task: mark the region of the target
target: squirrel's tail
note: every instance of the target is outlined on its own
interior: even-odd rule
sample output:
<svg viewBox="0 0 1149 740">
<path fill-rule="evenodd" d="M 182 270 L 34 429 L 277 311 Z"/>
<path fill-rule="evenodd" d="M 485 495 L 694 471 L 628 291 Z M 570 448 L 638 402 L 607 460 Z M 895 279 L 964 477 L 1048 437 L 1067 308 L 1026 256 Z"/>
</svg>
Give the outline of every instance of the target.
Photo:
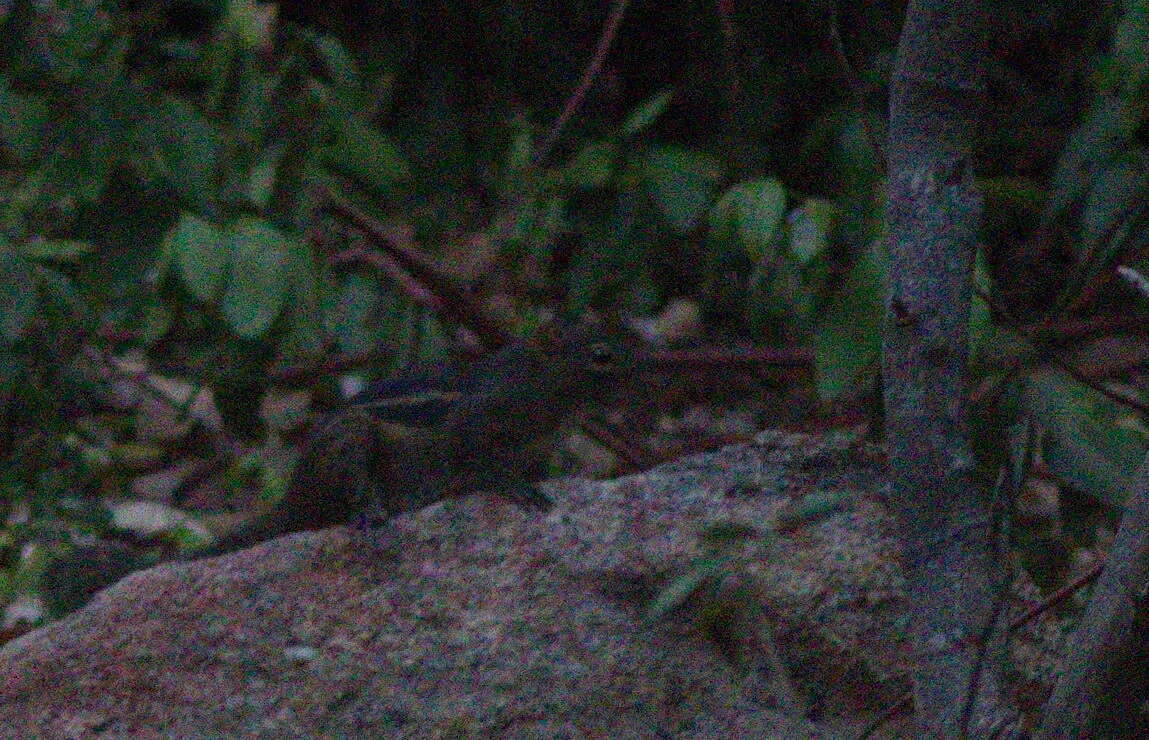
<svg viewBox="0 0 1149 740">
<path fill-rule="evenodd" d="M 40 575 L 38 589 L 46 610 L 51 616 L 58 617 L 82 607 L 99 591 L 115 583 L 130 573 L 168 562 L 212 557 L 248 547 L 293 530 L 290 518 L 277 508 L 248 518 L 226 529 L 219 539 L 200 548 L 181 553 L 154 547 L 142 549 L 114 540 L 105 540 L 90 546 L 80 548 L 52 560 Z"/>
<path fill-rule="evenodd" d="M 287 512 L 281 507 L 276 507 L 270 510 L 254 516 L 230 528 L 213 542 L 183 555 L 181 559 L 191 560 L 222 555 L 249 547 L 297 529 Z"/>
<path fill-rule="evenodd" d="M 109 540 L 75 550 L 48 563 L 39 578 L 38 590 L 47 612 L 55 618 L 82 607 L 99 591 L 134 571 L 155 565 L 164 560 L 162 556 L 142 551 L 120 542 Z"/>
</svg>

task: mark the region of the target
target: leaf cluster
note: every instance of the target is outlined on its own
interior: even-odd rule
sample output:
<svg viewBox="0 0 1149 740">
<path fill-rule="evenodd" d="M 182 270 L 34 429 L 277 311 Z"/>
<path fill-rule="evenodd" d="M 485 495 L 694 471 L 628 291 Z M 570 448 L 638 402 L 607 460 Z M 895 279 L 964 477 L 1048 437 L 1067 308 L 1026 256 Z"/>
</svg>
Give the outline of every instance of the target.
<svg viewBox="0 0 1149 740">
<path fill-rule="evenodd" d="M 555 9 L 506 2 L 478 20 L 460 3 L 443 4 L 449 35 L 419 8 L 367 32 L 352 21 L 321 26 L 277 6 L 241 0 L 152 3 L 15 1 L 0 11 L 6 44 L 0 55 L 0 399 L 6 433 L 0 451 L 0 510 L 11 524 L 1 541 L 8 564 L 19 560 L 20 545 L 49 531 L 103 532 L 109 518 L 84 502 L 122 495 L 148 466 L 169 467 L 188 456 L 225 469 L 229 487 L 280 490 L 283 476 L 263 452 L 291 427 L 265 411 L 287 370 L 339 362 L 368 376 L 445 353 L 451 333 L 428 305 L 357 256 L 375 244 L 328 210 L 330 192 L 345 197 L 434 260 L 451 279 L 488 302 L 529 314 L 545 304 L 575 313 L 605 307 L 643 316 L 683 296 L 700 306 L 708 327 L 724 335 L 814 349 L 814 390 L 821 400 L 854 401 L 875 389 L 887 266 L 882 244 L 881 95 L 895 38 L 877 31 L 896 18 L 896 9 L 843 8 L 847 44 L 856 74 L 824 50 L 825 14 L 769 4 L 732 18 L 754 50 L 697 21 L 695 9 L 635 10 L 635 28 L 706 27 L 642 55 L 633 36 L 620 40 L 617 67 L 602 75 L 566 130 L 554 131 L 555 98 L 569 94 L 597 28 L 567 28 Z M 1045 420 L 1044 461 L 1056 475 L 1093 498 L 1119 506 L 1120 475 L 1147 445 L 1140 419 L 1117 401 L 1140 393 L 1111 384 L 1145 356 L 1141 334 L 1127 330 L 1116 362 L 1106 337 L 1070 335 L 1067 325 L 1085 319 L 1142 316 L 1138 300 L 1106 280 L 1116 263 L 1146 267 L 1145 18 L 1132 11 L 1091 20 L 1085 44 L 1065 45 L 1038 70 L 1024 52 L 1073 31 L 1069 6 L 1042 15 L 1007 3 L 1001 11 L 1025 28 L 989 66 L 1002 122 L 982 142 L 987 221 L 971 328 L 982 458 L 990 471 L 1007 456 L 999 440 L 1026 413 Z M 303 373 L 319 401 L 336 393 L 330 373 Z M 174 409 L 170 415 L 143 413 L 146 397 Z M 551 50 L 534 57 L 528 39 L 541 33 Z M 1085 103 L 1082 121 L 1066 120 L 1063 111 Z"/>
</svg>

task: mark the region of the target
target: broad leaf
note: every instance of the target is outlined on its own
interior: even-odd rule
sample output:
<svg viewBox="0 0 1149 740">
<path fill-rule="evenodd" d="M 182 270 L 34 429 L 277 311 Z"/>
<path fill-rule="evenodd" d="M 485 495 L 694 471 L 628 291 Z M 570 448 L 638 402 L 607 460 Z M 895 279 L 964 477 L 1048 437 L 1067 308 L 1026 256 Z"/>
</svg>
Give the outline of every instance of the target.
<svg viewBox="0 0 1149 740">
<path fill-rule="evenodd" d="M 326 34 L 312 36 L 310 40 L 313 48 L 323 63 L 331 79 L 338 87 L 350 89 L 359 88 L 359 72 L 354 60 L 340 41 L 334 36 Z"/>
<path fill-rule="evenodd" d="M 222 138 L 218 129 L 185 101 L 172 99 L 165 102 L 156 121 L 147 130 L 146 141 L 150 141 L 154 163 L 163 178 L 172 184 L 183 197 L 194 203 L 205 203 L 210 199 L 217 170 Z"/>
<path fill-rule="evenodd" d="M 93 245 L 87 241 L 67 239 L 37 239 L 26 242 L 22 245 L 22 251 L 28 259 L 68 262 L 77 262 L 79 258 L 94 251 Z"/>
<path fill-rule="evenodd" d="M 669 224 L 680 232 L 685 232 L 694 228 L 713 200 L 717 185 L 722 175 L 719 161 L 709 154 L 679 147 L 668 146 L 652 148 L 639 165 L 638 174 L 646 189 Z"/>
<path fill-rule="evenodd" d="M 711 211 L 710 219 L 712 228 L 721 233 L 730 233 L 735 235 L 743 249 L 753 262 L 758 263 L 776 247 L 776 239 L 785 216 L 786 194 L 783 185 L 775 178 L 741 183 L 732 187 L 724 193 Z"/>
<path fill-rule="evenodd" d="M 40 99 L 13 92 L 8 87 L 6 80 L 0 78 L 0 144 L 21 162 L 29 161 L 38 151 L 44 135 L 49 129 L 50 111 L 48 105 Z"/>
<path fill-rule="evenodd" d="M 594 141 L 583 146 L 572 158 L 563 171 L 567 185 L 576 188 L 593 188 L 605 186 L 613 176 L 617 157 L 617 148 L 613 143 L 602 141 Z"/>
<path fill-rule="evenodd" d="M 801 207 L 793 210 L 790 215 L 789 246 L 790 253 L 801 265 L 805 266 L 824 253 L 829 242 L 829 233 L 837 216 L 837 206 L 831 201 L 818 198 L 807 198 Z"/>
<path fill-rule="evenodd" d="M 237 334 L 245 338 L 258 338 L 266 332 L 281 310 L 288 290 L 288 256 L 284 246 L 288 239 L 282 232 L 267 222 L 251 218 L 242 218 L 233 225 L 230 235 L 232 266 L 230 277 L 221 302 L 222 311 Z"/>
<path fill-rule="evenodd" d="M 329 330 L 335 335 L 342 350 L 351 353 L 365 352 L 375 345 L 377 337 L 373 331 L 373 319 L 380 304 L 381 296 L 378 283 L 358 274 L 352 274 L 346 278 L 334 296 L 334 300 L 325 312 Z"/>
<path fill-rule="evenodd" d="M 389 192 L 399 184 L 410 180 L 411 174 L 407 160 L 390 138 L 368 125 L 355 118 L 345 118 L 336 122 L 337 130 L 334 142 L 322 150 L 324 162 L 333 169 L 381 192 Z"/>
<path fill-rule="evenodd" d="M 1144 432 L 1134 429 L 1130 415 L 1109 397 L 1080 383 L 1060 370 L 1048 369 L 1032 373 L 1025 378 L 1024 402 L 1033 417 L 1040 420 L 1045 430 L 1042 450 L 1045 463 L 1054 473 L 1077 489 L 1112 506 L 1124 506 L 1134 474 L 1145 455 L 1149 442 Z"/>
<path fill-rule="evenodd" d="M 197 298 L 203 301 L 212 301 L 218 294 L 226 278 L 230 255 L 230 248 L 222 229 L 190 213 L 184 213 L 165 239 L 163 250 L 174 258 L 186 285 Z"/>
<path fill-rule="evenodd" d="M 814 336 L 816 387 L 821 398 L 828 400 L 858 389 L 877 368 L 881 347 L 881 334 L 887 266 L 884 254 L 876 241 L 854 265 L 843 283 L 820 313 L 821 318 Z"/>
<path fill-rule="evenodd" d="M 626 137 L 632 136 L 648 128 L 666 109 L 673 95 L 673 89 L 667 89 L 640 104 L 627 118 L 621 126 L 619 132 L 621 136 Z"/>
</svg>

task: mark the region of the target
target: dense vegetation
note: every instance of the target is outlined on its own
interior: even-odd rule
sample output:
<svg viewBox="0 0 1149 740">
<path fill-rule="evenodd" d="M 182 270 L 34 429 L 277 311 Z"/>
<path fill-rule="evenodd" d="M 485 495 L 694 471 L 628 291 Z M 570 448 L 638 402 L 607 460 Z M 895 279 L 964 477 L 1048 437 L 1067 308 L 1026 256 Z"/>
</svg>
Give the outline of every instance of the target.
<svg viewBox="0 0 1149 740">
<path fill-rule="evenodd" d="M 709 338 L 811 348 L 819 398 L 859 403 L 874 389 L 886 263 L 881 242 L 885 87 L 902 9 L 896 2 L 835 7 L 829 3 L 488 3 L 259 4 L 245 0 L 15 2 L 0 11 L 0 237 L 0 394 L 4 436 L 0 452 L 0 601 L 28 592 L 47 555 L 112 524 L 105 499 L 161 499 L 181 506 L 205 478 L 272 498 L 284 488 L 277 451 L 306 408 L 292 388 L 330 399 L 342 372 L 367 377 L 446 352 L 478 308 L 495 316 L 531 316 L 545 306 L 578 314 L 592 308 L 649 318 L 680 298 L 699 309 Z M 994 101 L 977 161 L 988 210 L 973 319 L 975 393 L 987 476 L 1009 453 L 1009 429 L 1026 412 L 1041 419 L 1043 470 L 1064 485 L 1064 529 L 1055 536 L 1034 525 L 1017 532 L 1040 578 L 1051 585 L 1075 544 L 1090 541 L 1098 515 L 1118 506 L 1144 447 L 1145 300 L 1113 275 L 1115 264 L 1143 267 L 1148 241 L 1149 9 L 1131 2 L 999 4 L 1001 36 L 989 69 Z M 426 295 L 378 256 L 415 251 L 441 271 Z M 473 302 L 438 295 L 443 284 L 466 286 Z M 353 211 L 374 220 L 374 231 L 346 218 Z"/>
</svg>

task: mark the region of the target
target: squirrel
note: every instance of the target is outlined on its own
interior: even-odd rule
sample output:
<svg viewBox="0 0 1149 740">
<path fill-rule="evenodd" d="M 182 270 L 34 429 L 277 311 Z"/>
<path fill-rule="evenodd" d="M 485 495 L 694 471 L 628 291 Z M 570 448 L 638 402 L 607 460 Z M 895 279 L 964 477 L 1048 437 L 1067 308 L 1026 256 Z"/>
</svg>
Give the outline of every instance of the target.
<svg viewBox="0 0 1149 740">
<path fill-rule="evenodd" d="M 603 338 L 600 331 L 590 325 L 551 319 L 530 334 L 469 365 L 442 363 L 371 385 L 316 424 L 306 440 L 285 495 L 277 504 L 223 533 L 215 542 L 181 556 L 190 559 L 224 554 L 287 533 L 351 523 L 377 527 L 396 514 L 423 508 L 442 499 L 478 491 L 495 492 L 526 508 L 548 510 L 553 502 L 531 483 L 545 477 L 549 437 L 576 408 L 607 395 L 634 367 L 633 353 L 626 343 Z M 105 570 L 109 577 L 102 582 L 78 586 L 69 580 L 71 575 L 90 577 L 96 557 L 81 549 L 50 564 L 41 581 L 41 591 L 53 612 L 68 611 L 82 605 L 97 590 L 135 569 L 125 563 Z M 54 604 L 53 593 L 70 603 Z"/>
<path fill-rule="evenodd" d="M 376 527 L 398 513 L 420 509 L 442 499 L 476 491 L 493 491 L 527 508 L 548 509 L 553 502 L 530 482 L 545 476 L 549 437 L 576 408 L 603 396 L 633 368 L 633 353 L 621 342 L 606 340 L 593 327 L 551 319 L 529 335 L 467 366 L 444 363 L 371 385 L 317 425 L 305 443 L 286 494 L 269 512 L 225 535 L 194 556 L 223 554 L 284 533 L 353 522 Z"/>
</svg>

